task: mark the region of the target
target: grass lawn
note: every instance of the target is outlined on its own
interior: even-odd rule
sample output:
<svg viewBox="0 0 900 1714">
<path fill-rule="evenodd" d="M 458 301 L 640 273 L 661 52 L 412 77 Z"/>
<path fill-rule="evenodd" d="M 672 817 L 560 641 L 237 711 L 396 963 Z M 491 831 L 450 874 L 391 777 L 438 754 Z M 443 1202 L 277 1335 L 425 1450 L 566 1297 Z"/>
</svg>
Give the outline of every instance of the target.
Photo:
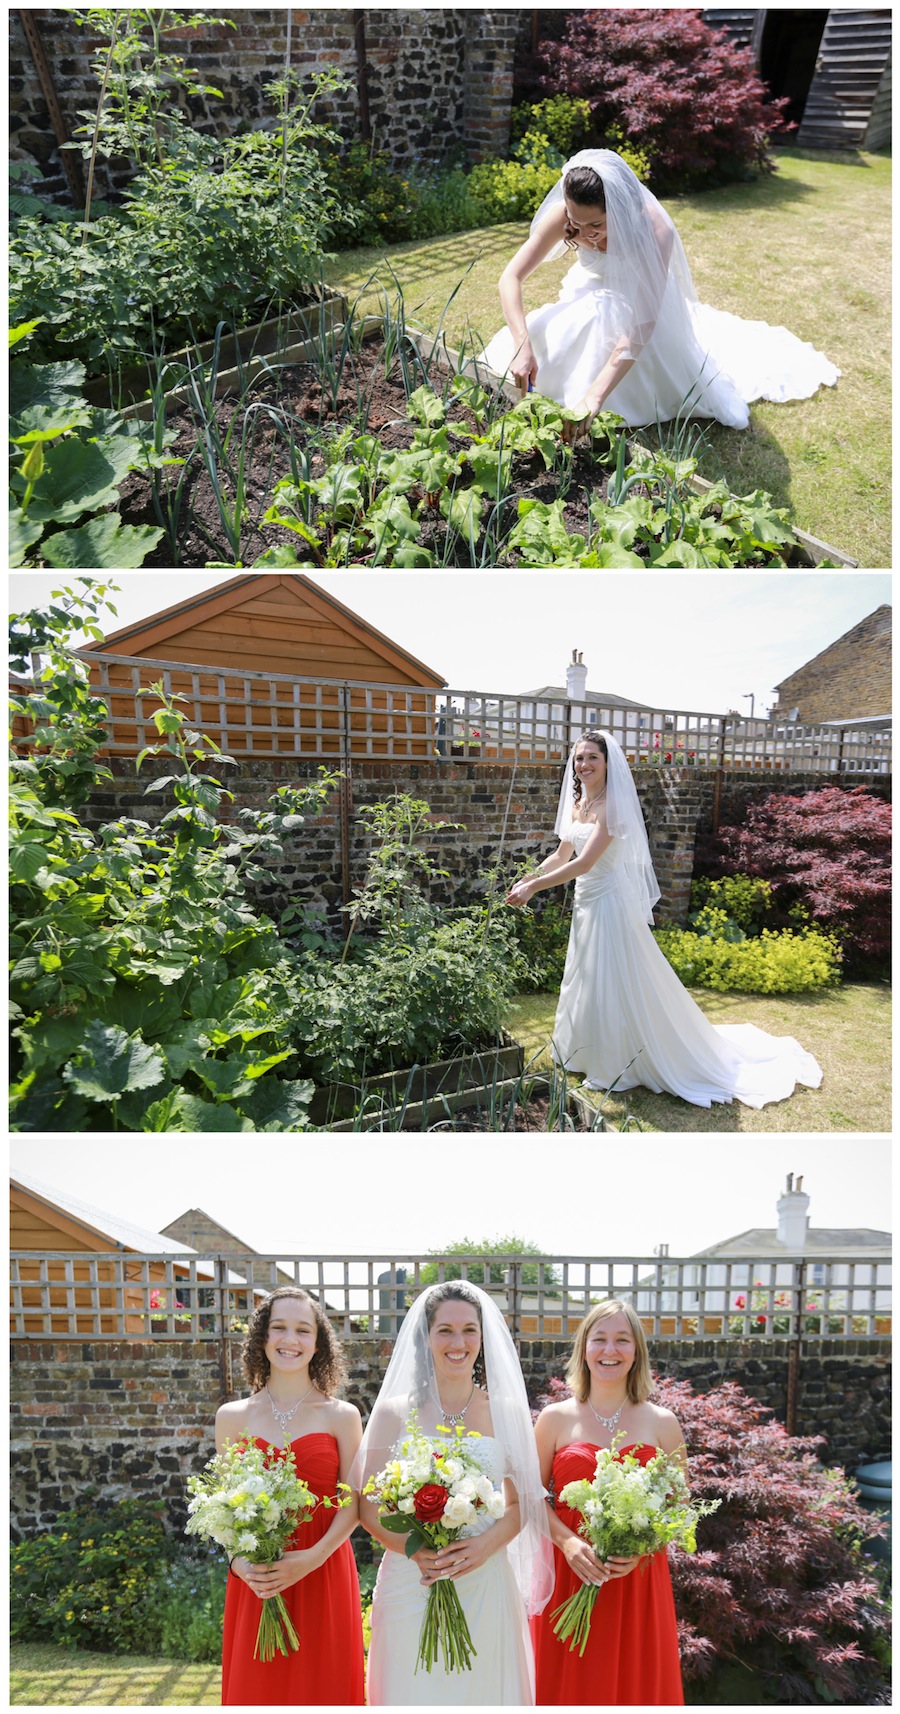
<svg viewBox="0 0 900 1714">
<path fill-rule="evenodd" d="M 139 1656 L 71 1651 L 48 1644 L 12 1644 L 10 1651 L 10 1705 L 117 1705 L 121 1706 L 220 1705 L 221 1673 L 219 1663 L 199 1665 Z"/>
<path fill-rule="evenodd" d="M 737 1102 L 715 1105 L 710 1110 L 690 1105 L 679 1098 L 635 1088 L 620 1096 L 587 1095 L 615 1125 L 631 1112 L 647 1131 L 810 1133 L 891 1131 L 891 1054 L 890 991 L 886 984 L 848 984 L 816 994 L 756 996 L 699 989 L 689 990 L 711 1023 L 752 1023 L 774 1035 L 793 1036 L 817 1058 L 825 1076 L 818 1091 L 799 1086 L 791 1098 L 756 1111 Z M 547 1065 L 556 1005 L 556 994 L 524 994 L 513 1002 L 506 1027 L 525 1045 L 526 1061 L 537 1053 Z"/>
<path fill-rule="evenodd" d="M 891 162 L 888 154 L 834 154 L 776 150 L 779 171 L 746 184 L 664 199 L 681 232 L 700 300 L 745 317 L 784 325 L 825 352 L 843 372 L 838 387 L 787 405 L 755 404 L 748 432 L 711 424 L 699 471 L 712 481 L 723 476 L 733 491 L 768 490 L 797 524 L 873 569 L 891 566 L 891 389 L 890 378 Z M 402 285 L 409 318 L 434 332 L 447 302 L 471 263 L 471 272 L 450 307 L 444 325 L 449 344 L 479 347 L 502 324 L 495 284 L 503 266 L 528 233 L 525 222 L 379 248 L 362 248 L 340 254 L 327 270 L 329 282 L 354 298 L 376 269 L 389 262 Z M 541 266 L 525 287 L 526 310 L 552 299 L 570 261 Z"/>
</svg>

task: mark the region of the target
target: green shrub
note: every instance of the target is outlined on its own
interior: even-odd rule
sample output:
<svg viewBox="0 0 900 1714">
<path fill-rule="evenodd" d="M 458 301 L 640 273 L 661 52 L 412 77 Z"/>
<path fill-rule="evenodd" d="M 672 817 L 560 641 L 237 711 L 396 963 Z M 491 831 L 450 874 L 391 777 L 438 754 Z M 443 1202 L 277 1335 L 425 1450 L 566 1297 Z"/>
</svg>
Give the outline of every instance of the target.
<svg viewBox="0 0 900 1714">
<path fill-rule="evenodd" d="M 746 931 L 758 928 L 764 915 L 771 910 L 773 903 L 772 887 L 768 881 L 740 873 L 714 880 L 703 878 L 692 881 L 690 899 L 692 913 L 701 911 L 706 906 L 720 907 L 733 922 Z M 693 915 L 689 920 L 693 924 Z"/>
<path fill-rule="evenodd" d="M 167 1579 L 175 1544 L 162 1527 L 160 1508 L 131 1498 L 100 1507 L 92 1496 L 61 1517 L 53 1530 L 13 1546 L 11 1553 L 11 1628 L 13 1637 L 46 1640 L 68 1647 L 80 1646 L 103 1652 L 155 1652 L 160 1642 L 158 1585 Z"/>
<path fill-rule="evenodd" d="M 211 1561 L 188 1556 L 180 1544 L 178 1556 L 169 1566 L 155 1598 L 160 1635 L 159 1652 L 165 1657 L 196 1662 L 215 1662 L 221 1657 L 222 1629 L 228 1571 L 226 1559 Z"/>
<path fill-rule="evenodd" d="M 812 928 L 801 932 L 763 930 L 758 938 L 743 938 L 738 942 L 688 930 L 660 929 L 653 931 L 659 947 L 679 977 L 686 984 L 720 990 L 753 993 L 780 993 L 812 991 L 836 984 L 840 981 L 841 955 L 835 939 Z"/>
<path fill-rule="evenodd" d="M 346 247 L 358 244 L 397 243 L 417 235 L 418 188 L 414 182 L 396 171 L 388 154 L 367 143 L 355 142 L 339 150 L 322 150 L 320 157 L 334 201 L 334 209 L 329 218 L 329 240 L 335 246 Z"/>
<path fill-rule="evenodd" d="M 530 133 L 542 133 L 558 154 L 561 163 L 585 145 L 591 129 L 590 102 L 561 95 L 555 95 L 541 101 L 517 105 L 512 108 L 510 140 L 513 149 Z"/>
<path fill-rule="evenodd" d="M 571 912 L 568 900 L 552 898 L 537 907 L 510 913 L 518 952 L 526 963 L 520 983 L 520 991 L 528 992 L 554 990 L 562 981 L 571 923 Z"/>
<path fill-rule="evenodd" d="M 424 905 L 395 932 L 358 944 L 354 962 L 329 965 L 320 958 L 308 960 L 305 982 L 295 985 L 290 1027 L 298 1048 L 301 1071 L 319 1082 L 360 1080 L 363 1076 L 477 1050 L 495 1040 L 505 1018 L 508 1000 L 520 982 L 520 964 L 507 921 L 494 916 L 485 935 L 485 910 L 479 907 L 450 919 L 432 911 Z"/>
<path fill-rule="evenodd" d="M 311 99 L 290 109 L 285 99 L 277 129 L 256 129 L 219 139 L 202 134 L 174 113 L 169 119 L 164 159 L 146 158 L 126 190 L 122 207 L 79 224 L 29 216 L 13 222 L 10 235 L 11 319 L 41 321 L 36 348 L 41 358 L 77 357 L 97 371 L 212 331 L 220 320 L 246 324 L 274 299 L 302 299 L 317 289 L 335 200 L 314 145 L 335 135 L 310 117 L 311 104 L 322 88 L 335 88 L 336 75 L 321 76 Z M 107 143 L 112 150 L 120 129 L 111 123 Z M 284 93 L 281 86 L 271 85 L 270 94 Z"/>
<path fill-rule="evenodd" d="M 532 217 L 542 201 L 558 180 L 559 170 L 556 164 L 540 164 L 533 160 L 489 160 L 475 165 L 468 176 L 469 191 L 482 210 L 484 224 L 503 223 Z"/>
</svg>

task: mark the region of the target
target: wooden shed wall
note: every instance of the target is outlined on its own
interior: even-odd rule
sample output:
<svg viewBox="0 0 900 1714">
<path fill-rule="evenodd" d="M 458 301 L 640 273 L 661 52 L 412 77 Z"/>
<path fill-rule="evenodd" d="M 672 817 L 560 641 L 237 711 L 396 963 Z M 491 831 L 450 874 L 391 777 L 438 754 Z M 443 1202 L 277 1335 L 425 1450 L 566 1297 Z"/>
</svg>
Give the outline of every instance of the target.
<svg viewBox="0 0 900 1714">
<path fill-rule="evenodd" d="M 878 10 L 830 10 L 822 39 L 816 75 L 812 84 L 796 142 L 802 147 L 840 149 L 878 146 L 869 139 L 870 122 L 881 94 L 883 79 L 890 60 L 892 23 L 890 9 Z M 888 123 L 882 144 L 890 139 L 890 108 L 886 110 Z"/>
<path fill-rule="evenodd" d="M 96 1269 L 98 1281 L 110 1281 L 109 1290 L 101 1285 L 97 1299 L 101 1314 L 101 1332 L 115 1334 L 118 1324 L 113 1315 L 103 1316 L 103 1309 L 116 1310 L 116 1296 L 110 1262 L 90 1262 L 95 1253 L 108 1252 L 113 1245 L 109 1237 L 93 1232 L 73 1215 L 50 1207 L 17 1186 L 10 1186 L 10 1251 L 33 1252 L 34 1258 L 19 1263 L 20 1279 L 39 1281 L 45 1268 L 47 1280 L 58 1283 L 58 1289 L 50 1293 L 51 1308 L 60 1308 L 59 1318 L 51 1316 L 51 1334 L 69 1334 L 69 1291 L 73 1288 L 77 1331 L 87 1336 L 96 1331 L 89 1282 L 91 1264 Z M 126 1285 L 123 1292 L 127 1335 L 146 1339 L 152 1335 L 143 1312 L 142 1285 L 136 1281 L 132 1288 Z M 37 1283 L 33 1292 L 26 1285 L 21 1292 L 22 1309 L 40 1306 L 41 1296 Z M 25 1333 L 40 1338 L 44 1319 L 37 1313 L 32 1322 L 25 1318 Z M 165 1263 L 148 1263 L 148 1280 L 164 1282 Z M 72 1262 L 39 1260 L 45 1252 L 71 1252 Z M 141 1264 L 135 1263 L 136 1274 Z"/>
<path fill-rule="evenodd" d="M 801 125 L 794 141 L 800 147 L 835 149 L 858 148 L 876 149 L 888 145 L 891 138 L 891 12 L 889 8 L 866 10 L 830 10 L 819 51 L 818 66 L 809 93 Z M 727 34 L 736 47 L 753 46 L 758 53 L 766 18 L 765 9 L 704 9 L 704 21 Z"/>
<path fill-rule="evenodd" d="M 300 579 L 256 578 L 237 602 L 230 590 L 217 597 L 215 590 L 182 615 L 136 627 L 118 645 L 113 637 L 105 646 L 110 652 L 175 660 L 236 670 L 401 684 L 443 683 L 438 676 L 420 672 L 387 642 L 382 647 L 349 612 L 345 618 L 306 591 Z"/>
<path fill-rule="evenodd" d="M 374 685 L 443 687 L 441 677 L 374 633 L 351 612 L 336 609 L 296 576 L 268 576 L 251 579 L 245 592 L 231 583 L 199 600 L 185 614 L 161 615 L 107 643 L 107 651 L 149 661 L 182 661 L 194 669 L 192 673 L 170 670 L 169 689 L 190 699 L 185 708 L 189 718 L 234 754 L 316 754 L 316 730 L 338 734 L 344 718 L 338 694 L 326 681 L 353 681 Z M 163 677 L 160 668 L 98 663 L 90 669 L 93 689 L 109 698 L 112 722 L 110 751 L 131 754 L 156 738 L 153 728 L 143 735 L 136 728 L 135 691 Z M 357 693 L 349 722 L 354 732 L 389 733 L 388 700 L 374 691 L 367 697 Z M 410 697 L 410 712 L 425 717 L 418 729 L 431 731 L 432 697 Z M 324 681 L 319 695 L 311 685 L 299 689 L 266 675 L 287 675 Z M 136 707 L 149 718 L 157 702 L 147 696 Z M 387 739 L 372 746 L 371 755 L 391 755 Z M 433 753 L 431 738 L 422 742 L 421 755 Z"/>
</svg>

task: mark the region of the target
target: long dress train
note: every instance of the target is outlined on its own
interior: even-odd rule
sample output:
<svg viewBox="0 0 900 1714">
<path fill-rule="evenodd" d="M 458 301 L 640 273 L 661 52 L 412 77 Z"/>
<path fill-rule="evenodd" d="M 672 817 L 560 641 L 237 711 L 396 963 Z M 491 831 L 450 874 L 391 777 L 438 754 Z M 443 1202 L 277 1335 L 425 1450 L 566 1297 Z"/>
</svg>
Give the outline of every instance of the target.
<svg viewBox="0 0 900 1714">
<path fill-rule="evenodd" d="M 466 1618 L 476 1655 L 470 1671 L 446 1673 L 439 1661 L 430 1673 L 415 1667 L 427 1594 L 416 1564 L 395 1551 L 385 1552 L 374 1591 L 368 1673 L 368 1701 L 370 1705 L 532 1705 L 534 1701 L 534 1662 L 522 1598 L 505 1548 L 492 1555 L 484 1565 L 454 1581 Z M 505 1474 L 503 1448 L 495 1438 L 485 1436 L 470 1445 L 494 1485 L 499 1485 Z M 493 1523 L 486 1518 L 479 1528 L 474 1525 L 468 1533 L 474 1535 Z"/>
<path fill-rule="evenodd" d="M 364 1705 L 364 1659 L 359 1582 L 351 1543 L 347 1539 L 320 1567 L 284 1592 L 284 1600 L 300 1640 L 299 1650 L 264 1663 L 254 1657 L 261 1601 L 239 1577 L 228 1576 L 223 1633 L 222 1704 L 251 1706 Z M 315 1496 L 335 1495 L 340 1474 L 339 1450 L 333 1434 L 311 1433 L 292 1441 L 297 1471 Z M 301 1524 L 288 1544 L 288 1551 L 310 1547 L 325 1534 L 336 1513 L 320 1506 L 308 1522 Z"/>
<path fill-rule="evenodd" d="M 797 1082 L 818 1088 L 823 1075 L 815 1059 L 791 1037 L 776 1038 L 752 1025 L 711 1025 L 678 979 L 620 882 L 619 867 L 625 843 L 614 837 L 593 867 L 576 880 L 570 937 L 553 1033 L 553 1058 L 569 1072 L 580 1072 L 607 1089 L 614 1083 L 617 1091 L 642 1086 L 656 1093 L 668 1092 L 702 1108 L 736 1098 L 755 1109 L 790 1096 Z M 573 822 L 562 834 L 579 852 L 594 829 L 591 825 Z"/>
<path fill-rule="evenodd" d="M 581 1587 L 581 1582 L 558 1549 L 554 1550 L 556 1577 L 553 1593 L 544 1611 L 531 1621 L 536 1660 L 536 1700 L 538 1705 L 659 1706 L 684 1704 L 672 1584 L 665 1550 L 647 1557 L 627 1576 L 609 1581 L 599 1589 L 583 1658 L 553 1634 L 553 1616 L 559 1606 Z M 580 1441 L 557 1451 L 553 1464 L 553 1484 L 557 1495 L 568 1482 L 594 1477 L 597 1446 Z M 621 1448 L 621 1456 L 630 1450 L 645 1465 L 656 1454 L 657 1447 L 641 1444 Z M 557 1515 L 576 1532 L 582 1516 L 557 1502 Z"/>
<path fill-rule="evenodd" d="M 716 419 L 728 426 L 745 429 L 749 422 L 748 402 L 761 398 L 781 402 L 809 397 L 822 385 L 836 385 L 840 372 L 822 353 L 784 328 L 746 319 L 683 298 L 673 273 L 669 274 L 654 332 L 631 369 L 608 396 L 604 408 L 620 414 L 631 427 L 674 419 L 679 414 Z M 605 283 L 607 255 L 580 246 L 577 260 L 563 279 L 558 299 L 527 314 L 526 325 L 538 365 L 536 391 L 569 407 L 577 405 L 603 368 L 619 338 L 623 319 L 621 302 Z M 516 342 L 506 326 L 490 340 L 480 360 L 499 376 L 505 374 L 515 354 Z"/>
</svg>

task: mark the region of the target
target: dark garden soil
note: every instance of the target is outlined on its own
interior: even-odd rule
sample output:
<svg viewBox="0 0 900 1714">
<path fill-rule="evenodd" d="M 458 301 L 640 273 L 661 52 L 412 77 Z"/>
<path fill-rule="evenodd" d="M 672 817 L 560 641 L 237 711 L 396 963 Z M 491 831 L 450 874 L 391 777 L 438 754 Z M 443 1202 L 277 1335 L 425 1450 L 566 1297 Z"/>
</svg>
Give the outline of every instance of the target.
<svg viewBox="0 0 900 1714">
<path fill-rule="evenodd" d="M 298 448 L 312 449 L 311 477 L 321 476 L 327 466 L 319 445 L 352 424 L 356 433 L 375 433 L 385 449 L 405 450 L 411 445 L 415 426 L 406 419 L 406 398 L 398 362 L 385 377 L 379 349 L 366 346 L 353 374 L 345 376 L 335 401 L 325 395 L 314 368 L 308 364 L 288 366 L 254 384 L 250 395 L 240 407 L 228 396 L 218 401 L 215 418 L 224 437 L 238 409 L 264 404 L 280 411 L 293 427 Z M 250 565 L 268 549 L 283 543 L 302 555 L 304 542 L 286 527 L 262 523 L 277 481 L 292 473 L 285 441 L 264 411 L 257 411 L 246 480 L 248 516 L 241 535 L 240 564 Z M 195 452 L 184 485 L 179 564 L 204 568 L 210 562 L 233 563 L 219 515 L 213 487 L 199 454 Z M 570 533 L 587 533 L 589 503 L 595 493 L 605 494 L 607 479 L 586 448 L 577 448 L 566 475 L 571 475 L 565 503 L 565 524 Z M 505 525 L 516 521 L 518 499 L 526 497 L 550 503 L 560 496 L 560 474 L 546 469 L 539 453 L 514 458 Z M 133 472 L 120 489 L 122 520 L 129 524 L 159 525 L 147 479 Z M 170 454 L 187 460 L 197 445 L 198 425 L 188 406 L 180 406 L 168 417 L 168 426 L 177 433 Z M 440 513 L 437 494 L 429 498 L 420 536 L 421 544 L 443 555 L 447 526 Z M 475 420 L 463 405 L 451 401 L 446 418 L 452 429 L 454 425 L 475 429 Z M 172 554 L 164 536 L 156 551 L 143 562 L 145 568 L 172 567 Z M 173 491 L 184 472 L 173 466 L 159 475 Z M 230 455 L 237 458 L 241 424 L 235 426 Z M 447 563 L 470 564 L 466 550 L 456 537 L 460 559 Z M 408 495 L 412 509 L 426 496 L 420 492 Z M 471 478 L 464 473 L 458 486 L 463 490 Z M 354 563 L 365 563 L 365 556 L 357 556 Z M 459 448 L 469 443 L 460 435 Z"/>
</svg>

